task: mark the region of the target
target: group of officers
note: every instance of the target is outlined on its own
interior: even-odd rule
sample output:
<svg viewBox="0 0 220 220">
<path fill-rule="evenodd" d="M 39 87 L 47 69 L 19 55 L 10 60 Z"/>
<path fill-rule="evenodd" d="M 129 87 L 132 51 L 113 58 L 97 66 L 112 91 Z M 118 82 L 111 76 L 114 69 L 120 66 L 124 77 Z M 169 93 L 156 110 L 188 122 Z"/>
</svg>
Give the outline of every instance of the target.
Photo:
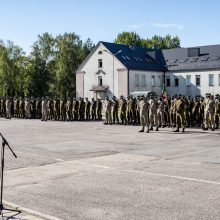
<svg viewBox="0 0 220 220">
<path fill-rule="evenodd" d="M 55 121 L 102 120 L 102 115 L 104 112 L 105 118 L 104 124 L 141 125 L 141 132 L 154 130 L 158 131 L 160 127 L 172 127 L 173 131 L 179 132 L 181 128 L 183 133 L 186 127 L 201 127 L 205 130 L 211 129 L 213 131 L 219 127 L 220 111 L 220 96 L 218 95 L 214 96 L 210 94 L 206 94 L 206 98 L 200 97 L 193 98 L 189 96 L 176 95 L 171 97 L 157 97 L 152 95 L 148 97 L 140 96 L 136 98 L 129 96 L 126 98 L 122 96 L 118 99 L 114 96 L 111 100 L 107 96 L 102 102 L 100 99 L 96 100 L 93 97 L 90 102 L 87 98 L 63 98 L 53 97 L 55 98 L 45 97 L 41 98 L 27 97 L 0 97 L 0 116 L 9 119 L 13 118 L 32 119 L 40 119 L 43 121 L 51 120 Z"/>
<path fill-rule="evenodd" d="M 54 97 L 56 98 L 44 97 L 43 98 L 37 97 L 38 98 L 30 97 L 32 98 L 24 97 L 26 98 L 20 97 L 0 97 L 0 117 L 3 117 L 7 119 L 11 119 L 12 117 L 16 118 L 27 119 L 40 119 L 43 121 L 51 120 L 56 121 L 70 121 L 77 120 L 75 121 L 81 120 L 79 121 L 88 120 L 102 120 L 102 104 L 101 100 L 96 100 L 92 99 L 90 102 L 87 97 L 85 100 L 82 98 L 77 99 L 73 98 L 61 98 Z"/>
<path fill-rule="evenodd" d="M 137 125 L 141 124 L 141 129 L 139 132 L 148 132 L 155 129 L 158 132 L 160 127 L 172 127 L 173 132 L 185 131 L 185 127 L 201 127 L 205 130 L 211 129 L 212 132 L 219 127 L 220 111 L 220 96 L 218 95 L 214 96 L 210 94 L 206 94 L 206 98 L 200 97 L 193 98 L 189 96 L 176 95 L 171 97 L 160 96 L 162 97 L 152 96 L 147 97 L 139 96 L 136 99 L 129 95 L 126 100 L 122 95 L 118 100 L 115 96 L 110 100 L 107 96 L 103 102 L 105 111 L 105 124 L 119 124 L 130 125 L 128 124 Z"/>
</svg>

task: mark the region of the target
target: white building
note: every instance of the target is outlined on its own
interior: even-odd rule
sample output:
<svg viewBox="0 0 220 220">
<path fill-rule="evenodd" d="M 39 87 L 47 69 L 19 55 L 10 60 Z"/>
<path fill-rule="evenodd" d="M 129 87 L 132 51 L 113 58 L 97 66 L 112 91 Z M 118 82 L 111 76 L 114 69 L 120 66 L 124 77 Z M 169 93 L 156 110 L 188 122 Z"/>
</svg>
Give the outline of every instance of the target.
<svg viewBox="0 0 220 220">
<path fill-rule="evenodd" d="M 206 93 L 210 93 L 214 95 L 220 93 L 220 45 L 214 45 L 212 46 L 207 46 L 191 48 L 179 48 L 175 49 L 163 50 L 164 55 L 167 67 L 167 70 L 165 76 L 165 83 L 167 91 L 169 95 L 180 94 L 195 96 L 205 96 Z"/>
<path fill-rule="evenodd" d="M 163 84 L 165 81 L 166 89 L 169 95 L 179 94 L 195 96 L 200 95 L 205 95 L 205 93 L 210 93 L 215 94 L 220 93 L 220 45 L 191 48 L 181 48 L 165 50 L 152 50 L 147 48 L 137 47 L 111 43 L 99 42 L 89 55 L 79 67 L 76 73 L 76 97 L 100 98 L 102 99 L 107 95 L 111 98 L 114 94 L 117 98 L 121 95 L 126 96 L 135 91 L 153 91 L 160 95 L 162 90 Z"/>
</svg>

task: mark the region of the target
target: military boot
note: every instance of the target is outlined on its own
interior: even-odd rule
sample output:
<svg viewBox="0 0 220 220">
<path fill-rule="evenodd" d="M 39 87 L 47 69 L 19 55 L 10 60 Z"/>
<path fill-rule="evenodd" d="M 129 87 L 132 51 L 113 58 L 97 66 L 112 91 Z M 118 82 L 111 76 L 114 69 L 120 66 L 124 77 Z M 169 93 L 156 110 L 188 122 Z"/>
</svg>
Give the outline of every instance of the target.
<svg viewBox="0 0 220 220">
<path fill-rule="evenodd" d="M 177 127 L 175 131 L 174 129 L 174 132 L 179 132 L 179 127 Z"/>
</svg>

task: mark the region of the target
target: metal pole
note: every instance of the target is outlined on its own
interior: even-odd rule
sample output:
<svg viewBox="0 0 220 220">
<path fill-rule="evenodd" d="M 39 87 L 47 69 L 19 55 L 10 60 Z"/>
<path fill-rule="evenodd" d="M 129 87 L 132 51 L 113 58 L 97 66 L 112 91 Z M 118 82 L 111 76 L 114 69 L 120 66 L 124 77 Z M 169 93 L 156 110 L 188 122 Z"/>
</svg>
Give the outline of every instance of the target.
<svg viewBox="0 0 220 220">
<path fill-rule="evenodd" d="M 2 139 L 2 143 L 1 156 L 1 191 L 0 210 L 2 215 L 3 203 L 2 204 L 3 197 L 3 180 L 4 166 L 4 155 L 5 143 Z"/>
</svg>

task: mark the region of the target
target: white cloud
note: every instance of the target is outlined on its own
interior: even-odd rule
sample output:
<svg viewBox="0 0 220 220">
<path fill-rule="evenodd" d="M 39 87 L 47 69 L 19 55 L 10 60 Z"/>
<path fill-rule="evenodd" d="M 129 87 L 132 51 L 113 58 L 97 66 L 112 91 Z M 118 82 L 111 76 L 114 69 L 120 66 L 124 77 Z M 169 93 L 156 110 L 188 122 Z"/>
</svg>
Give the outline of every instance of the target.
<svg viewBox="0 0 220 220">
<path fill-rule="evenodd" d="M 145 26 L 145 24 L 143 23 L 139 24 L 135 24 L 129 25 L 129 28 L 132 29 L 139 29 Z"/>
<path fill-rule="evenodd" d="M 152 23 L 151 26 L 156 27 L 162 28 L 173 29 L 171 28 L 176 29 L 177 29 L 181 31 L 182 30 L 185 28 L 183 25 L 172 23 Z"/>
</svg>

